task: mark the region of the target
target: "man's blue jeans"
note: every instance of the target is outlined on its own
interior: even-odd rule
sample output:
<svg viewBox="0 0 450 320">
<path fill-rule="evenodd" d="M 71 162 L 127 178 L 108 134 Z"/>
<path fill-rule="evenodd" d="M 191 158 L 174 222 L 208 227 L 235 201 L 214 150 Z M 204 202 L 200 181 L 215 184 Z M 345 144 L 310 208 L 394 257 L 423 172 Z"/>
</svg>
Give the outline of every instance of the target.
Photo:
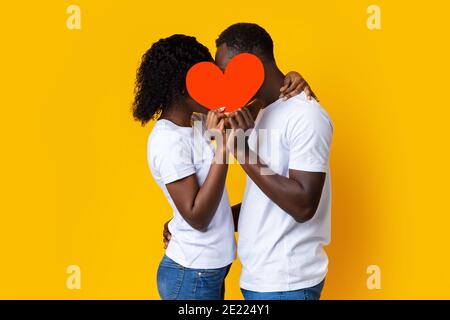
<svg viewBox="0 0 450 320">
<path fill-rule="evenodd" d="M 294 291 L 278 292 L 257 292 L 241 289 L 245 299 L 248 300 L 319 300 L 321 295 L 325 280 L 319 284 L 313 287 Z"/>
<path fill-rule="evenodd" d="M 178 264 L 166 256 L 164 256 L 159 266 L 157 276 L 157 281 L 158 289 L 161 299 L 166 300 L 224 300 L 225 280 L 231 265 L 223 268 L 215 269 L 196 269 L 186 268 Z"/>
</svg>

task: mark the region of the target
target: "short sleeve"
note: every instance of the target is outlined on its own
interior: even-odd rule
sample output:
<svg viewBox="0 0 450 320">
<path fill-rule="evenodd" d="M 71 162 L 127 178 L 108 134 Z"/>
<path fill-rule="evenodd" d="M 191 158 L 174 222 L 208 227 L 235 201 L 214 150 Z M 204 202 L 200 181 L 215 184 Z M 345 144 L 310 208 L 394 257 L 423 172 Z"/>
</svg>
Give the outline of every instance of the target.
<svg viewBox="0 0 450 320">
<path fill-rule="evenodd" d="M 300 115 L 292 118 L 288 122 L 286 136 L 289 148 L 289 169 L 311 172 L 327 172 L 329 167 L 329 156 L 333 132 L 333 127 L 330 119 L 324 110 L 319 107 L 311 107 Z"/>
<path fill-rule="evenodd" d="M 159 139 L 151 144 L 149 150 L 149 159 L 153 159 L 150 164 L 159 175 L 161 180 L 164 184 L 168 184 L 184 178 L 196 173 L 192 155 L 192 149 L 188 139 L 177 135 L 172 135 L 168 134 L 164 139 Z"/>
</svg>

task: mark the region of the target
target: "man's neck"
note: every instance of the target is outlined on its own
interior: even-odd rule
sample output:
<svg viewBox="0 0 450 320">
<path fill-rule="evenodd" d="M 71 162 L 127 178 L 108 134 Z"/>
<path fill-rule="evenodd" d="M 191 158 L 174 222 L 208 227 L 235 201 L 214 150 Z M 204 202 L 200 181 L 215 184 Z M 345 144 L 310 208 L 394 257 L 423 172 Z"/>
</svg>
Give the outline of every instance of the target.
<svg viewBox="0 0 450 320">
<path fill-rule="evenodd" d="M 265 80 L 262 87 L 260 91 L 260 98 L 264 104 L 264 108 L 271 104 L 280 98 L 280 89 L 283 85 L 285 76 L 279 69 L 275 63 L 271 64 L 265 65 Z"/>
</svg>

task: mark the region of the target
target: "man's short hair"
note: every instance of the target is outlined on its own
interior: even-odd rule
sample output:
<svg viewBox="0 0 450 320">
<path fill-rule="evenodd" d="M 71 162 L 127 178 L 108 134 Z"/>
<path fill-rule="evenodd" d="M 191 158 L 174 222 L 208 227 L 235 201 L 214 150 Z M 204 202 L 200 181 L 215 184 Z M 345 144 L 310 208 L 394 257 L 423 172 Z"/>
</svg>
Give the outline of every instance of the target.
<svg viewBox="0 0 450 320">
<path fill-rule="evenodd" d="M 273 44 L 273 40 L 267 31 L 259 25 L 252 23 L 235 23 L 221 33 L 216 41 L 216 46 L 218 47 L 224 43 L 230 49 L 234 50 L 237 54 L 242 53 L 252 53 L 267 61 L 274 61 Z"/>
</svg>

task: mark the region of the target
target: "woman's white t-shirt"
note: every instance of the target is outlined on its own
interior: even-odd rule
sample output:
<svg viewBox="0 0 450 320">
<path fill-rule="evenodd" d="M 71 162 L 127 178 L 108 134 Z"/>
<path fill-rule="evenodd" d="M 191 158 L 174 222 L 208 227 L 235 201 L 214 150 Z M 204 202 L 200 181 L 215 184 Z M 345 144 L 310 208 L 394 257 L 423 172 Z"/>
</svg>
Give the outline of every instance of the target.
<svg viewBox="0 0 450 320">
<path fill-rule="evenodd" d="M 165 185 L 195 174 L 200 186 L 204 183 L 209 171 L 214 155 L 213 147 L 203 136 L 202 132 L 194 134 L 194 127 L 181 127 L 167 120 L 162 119 L 157 121 L 149 137 L 148 144 L 148 162 L 153 176 L 169 202 L 173 210 L 173 218 L 168 226 L 172 236 L 166 251 L 167 256 L 184 267 L 198 269 L 212 269 L 224 267 L 232 263 L 236 256 L 236 249 L 233 220 L 228 196 L 226 190 L 223 191 L 222 198 L 211 222 L 205 231 L 199 231 L 190 226 L 183 218 L 174 203 Z"/>
</svg>

